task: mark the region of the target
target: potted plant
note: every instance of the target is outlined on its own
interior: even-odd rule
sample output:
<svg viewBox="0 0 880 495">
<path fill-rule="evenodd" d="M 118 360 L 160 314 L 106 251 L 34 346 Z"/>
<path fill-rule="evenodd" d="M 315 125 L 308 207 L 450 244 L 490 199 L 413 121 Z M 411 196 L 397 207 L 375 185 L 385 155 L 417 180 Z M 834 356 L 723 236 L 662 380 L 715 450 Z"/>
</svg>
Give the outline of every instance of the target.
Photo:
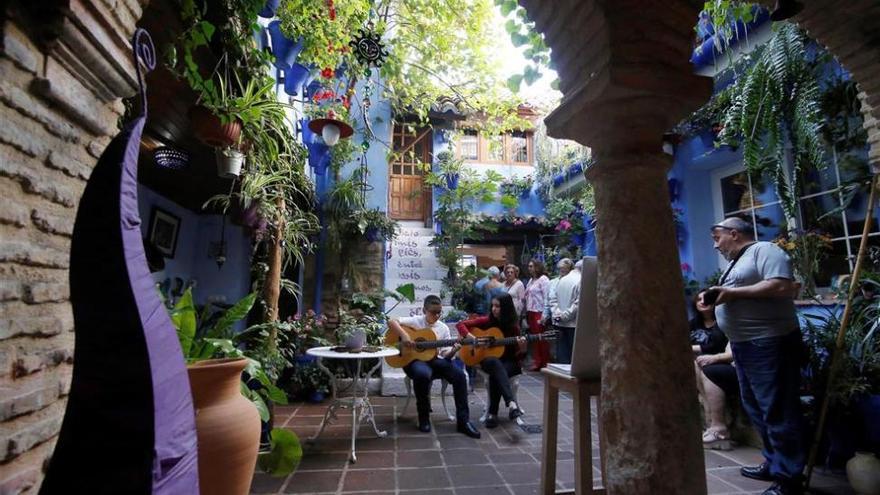
<svg viewBox="0 0 880 495">
<path fill-rule="evenodd" d="M 251 458 L 256 461 L 260 438 L 261 422 L 269 422 L 271 404 L 287 404 L 286 395 L 274 384 L 275 366 L 263 347 L 258 349 L 249 338 L 265 329 L 261 324 L 238 333 L 234 333 L 234 325 L 248 314 L 256 299 L 256 294 L 250 294 L 227 309 L 211 313 L 207 308 L 198 313 L 189 288 L 171 311 L 172 320 L 177 330 L 182 350 L 187 361 L 192 391 L 197 412 L 197 431 L 200 459 L 200 482 L 214 493 L 222 487 L 238 486 L 247 491 L 253 472 Z M 269 429 L 269 459 L 261 459 L 261 465 L 269 472 L 279 476 L 289 474 L 296 467 L 298 442 L 275 429 Z M 234 436 L 227 433 L 230 421 L 239 422 Z M 234 461 L 234 467 L 225 461 L 226 457 Z M 242 351 L 245 342 L 251 345 Z M 202 450 L 207 452 L 202 460 Z"/>
<path fill-rule="evenodd" d="M 345 54 L 350 51 L 349 44 L 353 35 L 366 24 L 372 4 L 370 0 L 329 1 L 325 0 L 286 0 L 276 12 L 282 33 L 290 40 L 301 40 L 302 48 L 298 59 L 305 65 L 313 65 L 322 69 L 329 68 L 333 69 L 339 66 Z"/>
<path fill-rule="evenodd" d="M 458 187 L 459 178 L 464 164 L 463 160 L 456 159 L 453 153 L 449 151 L 443 151 L 437 154 L 437 166 L 445 181 L 446 189 L 453 190 Z"/>
<path fill-rule="evenodd" d="M 391 241 L 396 237 L 398 229 L 398 222 L 390 218 L 383 212 L 378 209 L 365 209 L 357 213 L 357 228 L 368 242 L 385 241 Z"/>
<path fill-rule="evenodd" d="M 815 275 L 819 268 L 821 261 L 828 256 L 831 249 L 831 238 L 823 233 L 812 231 L 794 231 L 773 241 L 786 252 L 790 258 L 796 279 L 801 285 L 802 294 L 807 297 L 813 297 L 815 293 Z"/>
</svg>

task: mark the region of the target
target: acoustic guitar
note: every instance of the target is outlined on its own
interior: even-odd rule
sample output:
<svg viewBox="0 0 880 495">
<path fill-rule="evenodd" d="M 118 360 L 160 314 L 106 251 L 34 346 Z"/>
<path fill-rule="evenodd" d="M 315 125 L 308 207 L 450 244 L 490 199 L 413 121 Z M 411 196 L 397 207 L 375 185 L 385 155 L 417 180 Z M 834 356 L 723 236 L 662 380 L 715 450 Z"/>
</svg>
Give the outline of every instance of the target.
<svg viewBox="0 0 880 495">
<path fill-rule="evenodd" d="M 504 346 L 517 343 L 518 337 L 505 337 L 500 329 L 494 326 L 486 330 L 474 327 L 469 329 L 470 336 L 459 340 L 463 347 L 459 350 L 460 359 L 468 366 L 476 365 L 486 358 L 491 357 L 500 358 L 504 353 Z M 552 330 L 537 334 L 533 334 L 522 336 L 528 342 L 544 340 L 552 340 L 557 337 L 558 331 Z"/>
<path fill-rule="evenodd" d="M 437 340 L 436 335 L 430 328 L 418 329 L 407 326 L 402 326 L 403 330 L 408 334 L 415 344 L 414 348 L 401 345 L 401 340 L 397 333 L 390 330 L 385 333 L 384 346 L 400 349 L 400 355 L 385 357 L 388 365 L 395 368 L 402 368 L 415 360 L 428 361 L 436 357 L 439 348 L 448 347 L 457 343 L 462 345 L 460 351 L 462 361 L 469 366 L 477 364 L 487 357 L 501 357 L 504 352 L 503 346 L 516 343 L 517 337 L 504 337 L 500 329 L 493 327 L 485 330 L 477 328 L 471 328 L 469 337 L 461 338 Z M 558 332 L 554 330 L 538 334 L 524 336 L 528 342 L 540 340 L 551 340 L 556 338 Z"/>
<path fill-rule="evenodd" d="M 436 357 L 439 348 L 448 347 L 460 342 L 461 338 L 451 339 L 437 340 L 436 334 L 430 328 L 416 329 L 402 324 L 403 330 L 407 333 L 416 345 L 415 347 L 407 347 L 401 344 L 401 340 L 398 334 L 390 329 L 385 333 L 384 346 L 396 348 L 400 350 L 400 355 L 394 356 L 389 356 L 385 358 L 388 365 L 395 368 L 402 368 L 415 360 L 428 361 Z"/>
</svg>

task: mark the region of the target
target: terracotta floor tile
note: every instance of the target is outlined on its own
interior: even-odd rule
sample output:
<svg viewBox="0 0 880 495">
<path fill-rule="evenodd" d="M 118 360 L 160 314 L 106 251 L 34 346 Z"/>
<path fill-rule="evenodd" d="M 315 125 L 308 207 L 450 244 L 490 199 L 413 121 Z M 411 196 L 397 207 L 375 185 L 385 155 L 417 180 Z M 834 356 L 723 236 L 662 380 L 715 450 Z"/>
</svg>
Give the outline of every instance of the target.
<svg viewBox="0 0 880 495">
<path fill-rule="evenodd" d="M 344 453 L 328 453 L 309 451 L 305 451 L 297 471 L 328 470 L 342 470 L 347 462 L 348 456 Z"/>
<path fill-rule="evenodd" d="M 350 492 L 380 490 L 393 492 L 395 489 L 395 471 L 392 469 L 373 469 L 371 470 L 349 470 L 346 474 L 343 484 L 343 492 Z"/>
<path fill-rule="evenodd" d="M 481 466 L 459 466 L 454 468 L 454 472 L 451 473 L 452 483 L 456 488 L 457 494 L 460 490 L 457 487 L 488 487 L 502 485 L 503 481 L 494 467 L 487 465 Z"/>
<path fill-rule="evenodd" d="M 283 493 L 298 493 L 311 494 L 325 492 L 336 492 L 342 475 L 342 471 L 314 471 L 310 472 L 295 472 L 285 488 Z"/>
<path fill-rule="evenodd" d="M 366 451 L 362 454 L 358 453 L 357 458 L 357 462 L 349 464 L 349 471 L 354 470 L 385 468 L 393 468 L 395 465 L 395 453 L 392 451 L 384 452 L 380 451 L 378 452 Z"/>
<path fill-rule="evenodd" d="M 421 450 L 432 450 L 440 448 L 437 442 L 437 440 L 431 435 L 422 434 L 417 437 L 402 437 L 397 439 L 397 447 L 398 451 Z"/>
<path fill-rule="evenodd" d="M 539 483 L 541 474 L 540 471 L 540 465 L 534 463 L 530 464 L 509 464 L 495 466 L 505 483 L 510 484 L 526 484 Z"/>
<path fill-rule="evenodd" d="M 443 459 L 439 451 L 402 451 L 397 453 L 397 467 L 438 467 L 443 465 Z"/>
<path fill-rule="evenodd" d="M 278 492 L 282 487 L 287 477 L 273 477 L 267 474 L 256 472 L 252 481 L 250 492 L 252 494 L 273 494 Z"/>
<path fill-rule="evenodd" d="M 502 454 L 487 454 L 492 463 L 497 465 L 502 464 L 526 464 L 535 462 L 531 456 L 523 453 L 506 453 Z"/>
<path fill-rule="evenodd" d="M 451 483 L 444 468 L 418 468 L 414 469 L 397 469 L 397 485 L 400 490 L 433 489 L 450 487 Z"/>
</svg>

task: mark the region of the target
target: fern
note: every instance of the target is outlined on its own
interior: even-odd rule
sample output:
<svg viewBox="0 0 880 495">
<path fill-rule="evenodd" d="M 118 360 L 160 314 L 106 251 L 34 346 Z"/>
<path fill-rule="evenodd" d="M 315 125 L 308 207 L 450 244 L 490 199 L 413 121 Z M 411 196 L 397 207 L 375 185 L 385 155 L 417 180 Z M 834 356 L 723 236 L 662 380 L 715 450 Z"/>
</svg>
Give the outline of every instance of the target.
<svg viewBox="0 0 880 495">
<path fill-rule="evenodd" d="M 750 175 L 767 174 L 773 179 L 787 219 L 795 219 L 800 186 L 796 181 L 802 171 L 824 165 L 821 132 L 822 122 L 819 109 L 820 95 L 806 49 L 806 37 L 796 26 L 786 23 L 779 23 L 772 38 L 756 55 L 754 64 L 741 74 L 732 89 L 731 104 L 723 119 L 723 129 L 719 137 L 721 144 L 742 145 L 744 164 Z M 793 145 L 793 170 L 786 172 L 786 142 Z"/>
</svg>

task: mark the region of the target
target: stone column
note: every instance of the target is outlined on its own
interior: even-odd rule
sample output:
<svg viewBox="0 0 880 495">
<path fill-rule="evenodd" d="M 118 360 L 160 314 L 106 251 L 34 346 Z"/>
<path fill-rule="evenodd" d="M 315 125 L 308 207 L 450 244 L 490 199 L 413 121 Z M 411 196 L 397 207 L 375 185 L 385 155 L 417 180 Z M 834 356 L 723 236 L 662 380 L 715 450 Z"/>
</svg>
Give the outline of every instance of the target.
<svg viewBox="0 0 880 495">
<path fill-rule="evenodd" d="M 709 99 L 712 81 L 693 75 L 689 62 L 692 30 L 701 2 L 690 1 L 646 2 L 634 0 L 561 0 L 554 2 L 520 0 L 551 48 L 564 96 L 561 106 L 545 119 L 550 136 L 575 140 L 592 148 L 597 163 L 585 173 L 594 186 L 598 229 L 600 358 L 602 362 L 601 433 L 604 437 L 606 472 L 604 483 L 609 495 L 706 494 L 706 486 L 693 358 L 687 341 L 685 300 L 666 177 L 671 161 L 661 153 L 662 134 Z"/>
</svg>

